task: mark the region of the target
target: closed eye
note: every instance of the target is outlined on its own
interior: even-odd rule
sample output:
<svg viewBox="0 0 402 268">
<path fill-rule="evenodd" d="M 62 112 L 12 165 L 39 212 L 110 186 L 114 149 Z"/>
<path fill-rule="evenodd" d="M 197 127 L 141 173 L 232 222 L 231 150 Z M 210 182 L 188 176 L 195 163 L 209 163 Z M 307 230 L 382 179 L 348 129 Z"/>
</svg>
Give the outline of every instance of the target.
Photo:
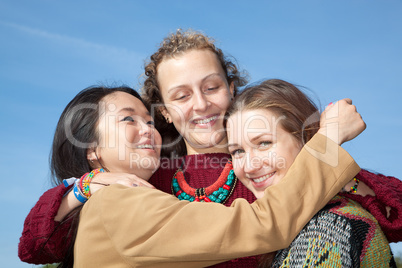
<svg viewBox="0 0 402 268">
<path fill-rule="evenodd" d="M 209 94 L 214 92 L 212 91 L 215 91 L 220 87 L 216 86 L 218 87 L 209 87 L 204 90 L 204 94 Z"/>
<path fill-rule="evenodd" d="M 131 116 L 127 116 L 125 117 L 120 121 L 124 121 L 135 122 L 135 121 Z"/>
<path fill-rule="evenodd" d="M 173 99 L 177 101 L 179 100 L 183 100 L 189 97 L 190 95 L 189 93 L 185 92 L 179 92 L 178 96 L 177 94 L 176 97 Z"/>
<path fill-rule="evenodd" d="M 185 95 L 182 96 L 178 97 L 177 96 L 176 100 L 181 100 L 185 98 L 187 96 Z"/>
</svg>

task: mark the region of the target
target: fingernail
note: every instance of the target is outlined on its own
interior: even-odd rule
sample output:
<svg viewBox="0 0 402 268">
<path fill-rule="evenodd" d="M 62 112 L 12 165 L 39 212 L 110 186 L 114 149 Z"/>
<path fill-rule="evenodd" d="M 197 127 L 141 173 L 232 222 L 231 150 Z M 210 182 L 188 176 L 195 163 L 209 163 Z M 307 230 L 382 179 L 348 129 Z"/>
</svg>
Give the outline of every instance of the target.
<svg viewBox="0 0 402 268">
<path fill-rule="evenodd" d="M 138 187 L 138 185 L 134 183 L 131 185 L 134 187 Z"/>
<path fill-rule="evenodd" d="M 333 102 L 330 102 L 328 105 L 328 106 L 333 104 Z"/>
</svg>

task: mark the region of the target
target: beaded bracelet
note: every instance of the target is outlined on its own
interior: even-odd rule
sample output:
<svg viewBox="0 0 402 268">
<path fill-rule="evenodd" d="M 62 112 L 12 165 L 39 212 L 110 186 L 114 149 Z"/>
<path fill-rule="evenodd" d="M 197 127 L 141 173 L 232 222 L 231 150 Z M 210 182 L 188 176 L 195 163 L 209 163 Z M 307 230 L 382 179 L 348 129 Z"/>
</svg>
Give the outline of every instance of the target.
<svg viewBox="0 0 402 268">
<path fill-rule="evenodd" d="M 76 180 L 74 184 L 73 191 L 74 195 L 78 201 L 84 204 L 88 199 L 82 192 L 79 185 L 79 180 Z"/>
<path fill-rule="evenodd" d="M 357 192 L 357 188 L 359 184 L 359 179 L 355 178 L 353 179 L 355 182 L 355 184 L 351 187 L 349 191 L 346 192 L 348 193 L 355 193 Z"/>
<path fill-rule="evenodd" d="M 83 193 L 84 196 L 87 196 L 84 194 L 83 181 L 85 178 L 85 177 L 89 175 L 89 171 L 88 173 L 85 173 L 79 180 L 78 185 L 80 189 L 81 193 Z"/>
<path fill-rule="evenodd" d="M 101 172 L 105 172 L 104 171 L 101 167 L 101 169 L 95 169 L 93 170 L 89 173 L 84 174 L 81 178 L 79 182 L 80 187 L 81 191 L 87 199 L 90 198 L 91 194 L 90 191 L 90 187 L 89 187 L 92 180 L 95 175 Z"/>
</svg>

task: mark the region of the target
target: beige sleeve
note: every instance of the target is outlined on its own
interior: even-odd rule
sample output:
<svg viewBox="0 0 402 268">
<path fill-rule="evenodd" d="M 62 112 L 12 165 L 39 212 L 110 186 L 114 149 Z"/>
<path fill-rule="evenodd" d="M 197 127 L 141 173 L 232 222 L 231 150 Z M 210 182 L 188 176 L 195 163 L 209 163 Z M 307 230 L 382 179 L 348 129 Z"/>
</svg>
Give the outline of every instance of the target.
<svg viewBox="0 0 402 268">
<path fill-rule="evenodd" d="M 178 201 L 177 197 L 147 188 L 126 188 L 120 185 L 106 187 L 93 196 L 90 201 L 92 208 L 88 207 L 85 213 L 93 214 L 91 219 L 100 217 L 107 235 L 112 241 L 116 251 L 124 258 L 125 262 L 134 266 L 148 265 L 152 267 L 201 267 L 244 256 L 255 255 L 273 251 L 287 247 L 313 215 L 327 203 L 360 169 L 348 153 L 318 133 L 302 150 L 289 170 L 285 178 L 278 184 L 267 189 L 264 197 L 250 205 L 245 199 L 236 199 L 230 207 L 212 203 L 190 203 L 186 201 Z"/>
</svg>

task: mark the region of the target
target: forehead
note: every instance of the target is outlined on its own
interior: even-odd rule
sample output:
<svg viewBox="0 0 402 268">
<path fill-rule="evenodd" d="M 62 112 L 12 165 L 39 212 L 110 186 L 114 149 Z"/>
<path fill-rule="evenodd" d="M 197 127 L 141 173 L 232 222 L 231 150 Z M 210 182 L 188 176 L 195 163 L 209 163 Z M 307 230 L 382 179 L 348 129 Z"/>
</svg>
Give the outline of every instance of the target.
<svg viewBox="0 0 402 268">
<path fill-rule="evenodd" d="M 231 140 L 236 140 L 241 139 L 246 137 L 250 138 L 255 135 L 263 133 L 273 133 L 282 128 L 280 123 L 284 118 L 278 116 L 273 112 L 267 109 L 255 109 L 253 110 L 247 110 L 239 111 L 233 114 L 228 118 L 227 125 L 228 138 Z"/>
<path fill-rule="evenodd" d="M 192 79 L 196 77 L 202 78 L 212 73 L 224 73 L 223 69 L 216 55 L 211 51 L 205 49 L 201 50 L 197 49 L 193 49 L 182 53 L 170 58 L 165 59 L 159 64 L 157 69 L 158 79 L 160 83 L 175 83 L 180 82 L 187 79 L 187 78 Z"/>
<path fill-rule="evenodd" d="M 112 113 L 116 113 L 120 111 L 121 109 L 126 108 L 132 108 L 134 109 L 136 114 L 148 114 L 148 111 L 142 102 L 142 101 L 132 95 L 125 92 L 115 92 L 113 93 L 108 95 L 102 100 L 105 102 L 106 106 L 106 112 Z"/>
</svg>

